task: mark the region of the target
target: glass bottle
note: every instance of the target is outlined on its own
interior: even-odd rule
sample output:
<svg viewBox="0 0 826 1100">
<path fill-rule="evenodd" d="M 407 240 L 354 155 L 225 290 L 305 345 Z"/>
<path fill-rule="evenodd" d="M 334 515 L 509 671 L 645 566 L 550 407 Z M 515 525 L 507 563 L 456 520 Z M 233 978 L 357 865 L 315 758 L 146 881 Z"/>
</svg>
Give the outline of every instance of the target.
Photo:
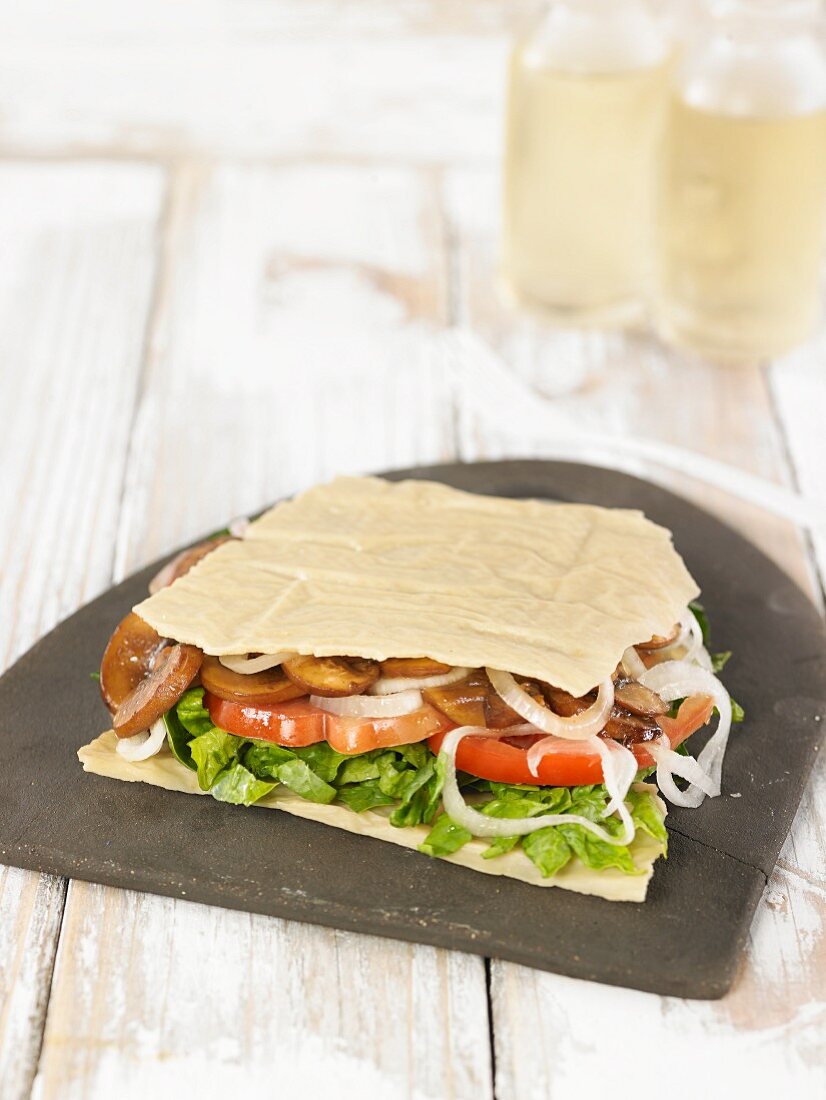
<svg viewBox="0 0 826 1100">
<path fill-rule="evenodd" d="M 639 0 L 556 0 L 540 23 L 513 47 L 510 66 L 504 185 L 502 272 L 507 287 L 521 304 L 535 308 L 561 323 L 626 326 L 642 317 L 651 266 L 655 150 L 667 94 L 668 41 L 662 25 Z"/>
<path fill-rule="evenodd" d="M 820 312 L 821 267 L 826 230 L 826 64 L 811 21 L 819 5 L 805 0 L 723 0 L 712 5 L 708 30 L 691 48 L 676 73 L 664 147 L 659 207 L 656 325 L 664 339 L 721 361 L 748 361 L 786 351 L 814 331 Z"/>
</svg>

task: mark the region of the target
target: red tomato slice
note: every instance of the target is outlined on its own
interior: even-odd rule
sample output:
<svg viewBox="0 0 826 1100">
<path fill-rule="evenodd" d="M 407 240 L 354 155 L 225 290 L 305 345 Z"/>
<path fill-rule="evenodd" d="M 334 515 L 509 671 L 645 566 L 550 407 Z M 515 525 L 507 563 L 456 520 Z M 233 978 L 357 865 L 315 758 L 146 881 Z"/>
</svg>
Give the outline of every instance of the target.
<svg viewBox="0 0 826 1100">
<path fill-rule="evenodd" d="M 287 747 L 301 747 L 324 741 L 326 713 L 311 705 L 306 698 L 271 706 L 253 706 L 240 704 L 221 699 L 207 692 L 203 695 L 205 703 L 214 724 L 227 732 L 243 737 L 267 740 Z"/>
<path fill-rule="evenodd" d="M 310 704 L 306 698 L 270 706 L 244 705 L 221 699 L 207 692 L 204 699 L 214 725 L 238 736 L 267 740 L 289 747 L 301 747 L 322 741 L 326 738 L 334 750 L 347 754 L 358 754 L 377 748 L 416 743 L 454 726 L 452 722 L 428 704 L 405 716 L 389 719 L 352 718 L 333 715 Z"/>
<path fill-rule="evenodd" d="M 498 739 L 469 736 L 460 741 L 456 756 L 457 768 L 478 777 L 501 783 L 557 786 L 576 786 L 603 782 L 603 774 L 600 754 L 575 741 L 558 738 L 553 750 L 540 761 L 537 777 L 531 773 L 527 764 L 527 749 L 541 737 L 530 735 Z M 695 696 L 684 701 L 675 719 L 664 718 L 659 721 L 673 748 L 710 719 L 714 701 L 704 696 Z M 642 743 L 632 747 L 640 768 L 650 767 L 654 762 Z M 443 731 L 429 739 L 429 748 L 437 754 L 446 735 Z"/>
<path fill-rule="evenodd" d="M 327 714 L 326 729 L 327 740 L 336 751 L 347 754 L 359 754 L 378 748 L 383 748 L 419 742 L 454 727 L 454 723 L 432 706 L 425 704 L 420 708 L 402 717 L 384 719 L 352 718 Z"/>
</svg>

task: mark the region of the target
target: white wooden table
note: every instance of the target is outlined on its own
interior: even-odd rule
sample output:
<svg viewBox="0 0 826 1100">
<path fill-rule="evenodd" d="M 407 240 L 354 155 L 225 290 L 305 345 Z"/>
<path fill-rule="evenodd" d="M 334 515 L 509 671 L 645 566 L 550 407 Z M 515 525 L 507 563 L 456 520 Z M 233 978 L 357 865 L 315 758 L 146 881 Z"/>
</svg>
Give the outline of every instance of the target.
<svg viewBox="0 0 826 1100">
<path fill-rule="evenodd" d="M 158 0 L 2 1 L 0 26 L 0 667 L 4 667 L 69 612 L 154 557 L 274 498 L 332 475 L 442 460 L 553 453 L 553 441 L 513 438 L 467 415 L 443 371 L 438 334 L 452 323 L 471 327 L 505 355 L 515 371 L 545 389 L 573 423 L 678 442 L 826 499 L 826 342 L 777 363 L 733 374 L 665 353 L 644 339 L 547 334 L 504 310 L 494 288 L 503 65 L 513 22 L 534 4 L 493 0 Z M 826 772 L 818 769 L 758 912 L 736 988 L 720 1003 L 687 1002 L 589 984 L 494 961 L 0 868 L 0 1092 L 1 1100 L 246 1095 L 500 1099 L 639 1094 L 643 1076 L 671 1099 L 726 1095 L 815 1097 L 826 1089 L 826 878 L 824 871 Z M 687 472 L 666 481 L 748 534 L 821 602 L 826 544 L 692 481 Z"/>
</svg>

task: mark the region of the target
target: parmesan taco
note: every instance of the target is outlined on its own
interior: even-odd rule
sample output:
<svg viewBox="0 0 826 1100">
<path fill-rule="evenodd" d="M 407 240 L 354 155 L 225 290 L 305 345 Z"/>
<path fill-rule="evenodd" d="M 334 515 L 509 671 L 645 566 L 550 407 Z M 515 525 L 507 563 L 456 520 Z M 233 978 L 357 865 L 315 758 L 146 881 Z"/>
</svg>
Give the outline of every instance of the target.
<svg viewBox="0 0 826 1100">
<path fill-rule="evenodd" d="M 664 799 L 688 807 L 720 793 L 722 762 L 732 718 L 732 701 L 716 675 L 728 655 L 710 656 L 698 589 L 665 530 L 636 511 L 478 496 L 428 482 L 343 477 L 276 506 L 253 522 L 184 553 L 155 578 L 150 596 L 121 621 L 104 652 L 99 684 L 114 727 L 78 752 L 86 771 L 240 804 L 273 808 L 404 845 L 481 871 L 618 899 L 643 901 L 656 858 L 667 850 Z M 717 728 L 696 760 L 686 753 L 685 741 L 715 716 Z"/>
</svg>

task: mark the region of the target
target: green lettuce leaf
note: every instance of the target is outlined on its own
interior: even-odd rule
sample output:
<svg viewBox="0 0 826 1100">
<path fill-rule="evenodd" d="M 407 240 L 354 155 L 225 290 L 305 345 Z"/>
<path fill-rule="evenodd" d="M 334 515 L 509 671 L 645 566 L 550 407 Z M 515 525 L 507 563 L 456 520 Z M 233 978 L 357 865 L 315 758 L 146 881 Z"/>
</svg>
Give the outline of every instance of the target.
<svg viewBox="0 0 826 1100">
<path fill-rule="evenodd" d="M 263 781 L 255 777 L 249 770 L 239 763 L 234 763 L 220 774 L 210 789 L 210 794 L 217 800 L 233 804 L 249 806 L 273 790 L 277 784 Z"/>
<path fill-rule="evenodd" d="M 512 850 L 517 846 L 522 838 L 518 836 L 513 836 L 509 837 L 496 837 L 482 853 L 482 858 L 487 859 L 495 858 Z"/>
<path fill-rule="evenodd" d="M 335 781 L 342 764 L 349 759 L 346 755 L 339 753 L 330 746 L 328 742 L 324 741 L 306 747 L 293 749 L 294 755 L 305 762 L 312 771 L 322 780 L 327 783 L 331 783 Z"/>
<path fill-rule="evenodd" d="M 454 823 L 447 814 L 442 813 L 436 820 L 423 843 L 418 846 L 419 851 L 434 857 L 448 855 L 457 851 L 472 839 L 472 834 L 462 827 Z"/>
<path fill-rule="evenodd" d="M 570 844 L 557 826 L 550 826 L 525 836 L 522 840 L 522 847 L 528 857 L 539 870 L 542 876 L 546 878 L 551 877 L 564 867 L 570 860 L 574 853 Z"/>
<path fill-rule="evenodd" d="M 201 734 L 188 744 L 197 771 L 199 785 L 203 791 L 209 791 L 219 774 L 231 763 L 235 762 L 241 749 L 245 743 L 242 739 L 213 726 L 209 732 Z"/>
<path fill-rule="evenodd" d="M 191 735 L 180 722 L 175 707 L 162 716 L 167 733 L 167 742 L 170 750 L 179 762 L 192 770 L 196 770 L 196 765 L 193 760 L 189 746 Z"/>
<path fill-rule="evenodd" d="M 632 818 L 637 829 L 646 833 L 663 845 L 664 855 L 667 853 L 668 835 L 663 819 L 652 794 L 645 792 L 630 791 L 626 800 L 630 806 Z"/>
<path fill-rule="evenodd" d="M 393 805 L 396 800 L 381 791 L 377 781 L 374 779 L 338 789 L 338 801 L 342 802 L 355 812 L 360 813 L 380 806 Z"/>
<path fill-rule="evenodd" d="M 318 803 L 327 804 L 334 801 L 338 793 L 335 787 L 329 784 L 319 777 L 305 761 L 296 758 L 280 764 L 277 769 L 277 777 L 279 781 L 304 799 Z"/>
<path fill-rule="evenodd" d="M 380 774 L 377 759 L 384 754 L 383 750 L 377 750 L 352 757 L 346 758 L 336 777 L 336 784 L 340 787 L 349 784 L 377 780 Z"/>
<path fill-rule="evenodd" d="M 206 708 L 203 703 L 204 691 L 202 687 L 187 690 L 179 701 L 175 709 L 178 719 L 185 730 L 189 732 L 190 737 L 196 737 L 208 732 L 215 727 Z"/>
<path fill-rule="evenodd" d="M 723 669 L 728 662 L 732 655 L 732 651 L 725 651 L 716 653 L 710 655 L 711 659 L 712 671 L 716 674 L 723 670 Z"/>
<path fill-rule="evenodd" d="M 595 870 L 601 870 L 611 867 L 616 867 L 628 874 L 639 874 L 634 864 L 629 849 L 625 846 L 612 845 L 600 839 L 580 825 L 560 825 L 555 827 L 559 832 L 582 863 Z M 610 833 L 614 830 L 609 826 L 613 819 L 604 819 L 601 823 Z"/>
<path fill-rule="evenodd" d="M 689 602 L 689 607 L 700 627 L 704 646 L 708 646 L 710 636 L 709 621 L 704 606 L 697 600 Z"/>
<path fill-rule="evenodd" d="M 243 755 L 243 763 L 257 778 L 267 780 L 278 780 L 278 768 L 283 764 L 296 758 L 293 751 L 273 743 L 256 739 L 257 740 L 245 742 L 246 748 Z"/>
</svg>

